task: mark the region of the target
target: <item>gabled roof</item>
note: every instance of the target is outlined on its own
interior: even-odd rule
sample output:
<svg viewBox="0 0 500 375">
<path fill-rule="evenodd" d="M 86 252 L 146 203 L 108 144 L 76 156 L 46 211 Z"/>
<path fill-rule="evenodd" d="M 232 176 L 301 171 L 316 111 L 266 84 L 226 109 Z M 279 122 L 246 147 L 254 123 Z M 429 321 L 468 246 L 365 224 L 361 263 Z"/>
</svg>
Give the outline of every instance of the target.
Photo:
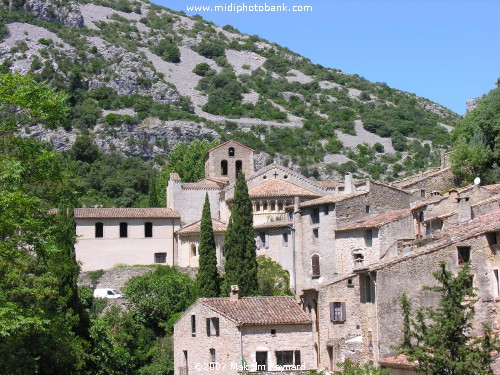
<svg viewBox="0 0 500 375">
<path fill-rule="evenodd" d="M 152 218 L 180 218 L 179 213 L 169 208 L 74 208 L 74 215 L 75 219 L 91 219 L 118 218 L 122 219 L 145 218 L 143 219 Z"/>
<path fill-rule="evenodd" d="M 230 143 L 233 143 L 239 146 L 243 147 L 252 151 L 256 151 L 251 148 L 245 145 L 240 143 L 233 140 L 229 140 L 225 142 L 208 150 L 207 153 L 207 154 L 213 151 L 214 150 L 224 146 Z"/>
<path fill-rule="evenodd" d="M 210 298 L 198 299 L 202 304 L 225 317 L 233 321 L 238 325 L 284 325 L 311 324 L 312 322 L 308 315 L 302 309 L 293 297 L 284 296 L 278 297 L 246 297 L 238 299 L 224 298 Z"/>
<path fill-rule="evenodd" d="M 265 229 L 279 228 L 286 227 L 292 227 L 293 223 L 291 220 L 278 220 L 280 221 L 276 221 L 257 225 L 254 225 L 253 230 Z"/>
<path fill-rule="evenodd" d="M 249 188 L 249 196 L 252 198 L 279 197 L 293 197 L 297 196 L 304 197 L 318 197 L 321 195 L 312 191 L 287 181 L 275 179 L 269 179 L 253 187 Z"/>
<path fill-rule="evenodd" d="M 493 203 L 497 201 L 500 201 L 500 193 L 489 198 L 478 202 L 472 205 L 471 206 L 471 207 L 475 207 L 485 205 L 491 203 Z"/>
<path fill-rule="evenodd" d="M 201 220 L 198 220 L 198 221 L 191 223 L 176 231 L 177 234 L 196 234 L 200 233 L 201 229 Z M 226 230 L 226 224 L 216 219 L 212 218 L 212 225 L 214 233 L 224 233 Z"/>
<path fill-rule="evenodd" d="M 335 231 L 346 231 L 358 229 L 369 228 L 378 228 L 389 223 L 411 215 L 411 209 L 404 209 L 402 210 L 389 211 L 382 214 L 370 217 L 354 222 L 347 224 L 335 229 Z"/>
<path fill-rule="evenodd" d="M 484 189 L 485 189 L 493 191 L 500 190 L 500 184 L 495 184 L 491 185 L 487 185 L 481 187 Z"/>
<path fill-rule="evenodd" d="M 352 198 L 368 194 L 370 191 L 361 191 L 363 192 L 358 192 L 350 194 L 344 194 L 330 195 L 326 196 L 316 199 L 311 200 L 301 203 L 299 207 L 303 208 L 327 204 L 335 203 Z"/>
</svg>

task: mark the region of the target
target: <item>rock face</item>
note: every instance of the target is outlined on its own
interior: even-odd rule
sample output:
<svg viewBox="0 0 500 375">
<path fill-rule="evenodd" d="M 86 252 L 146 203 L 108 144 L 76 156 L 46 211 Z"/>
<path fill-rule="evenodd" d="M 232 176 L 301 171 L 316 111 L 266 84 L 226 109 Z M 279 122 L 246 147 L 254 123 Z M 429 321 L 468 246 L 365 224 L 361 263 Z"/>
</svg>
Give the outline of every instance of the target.
<svg viewBox="0 0 500 375">
<path fill-rule="evenodd" d="M 466 103 L 466 113 L 470 112 L 471 111 L 477 107 L 479 103 L 480 99 L 481 98 L 475 98 L 468 100 Z"/>
<path fill-rule="evenodd" d="M 83 27 L 84 20 L 77 3 L 73 1 L 60 1 L 58 5 L 54 1 L 48 0 L 27 0 L 23 2 L 22 8 L 25 12 L 33 14 L 36 18 L 47 21 L 52 22 L 56 21 L 68 27 L 72 27 L 79 28 Z M 6 7 L 9 11 L 18 10 L 20 6 L 19 1 L 9 0 L 8 4 L 0 5 L 0 7 Z"/>
</svg>

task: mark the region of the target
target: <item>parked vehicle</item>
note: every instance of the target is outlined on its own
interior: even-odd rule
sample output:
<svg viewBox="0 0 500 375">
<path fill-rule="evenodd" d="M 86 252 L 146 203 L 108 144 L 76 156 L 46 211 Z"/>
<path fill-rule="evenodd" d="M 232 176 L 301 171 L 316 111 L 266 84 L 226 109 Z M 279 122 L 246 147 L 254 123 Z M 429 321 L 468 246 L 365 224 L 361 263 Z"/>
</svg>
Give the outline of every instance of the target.
<svg viewBox="0 0 500 375">
<path fill-rule="evenodd" d="M 118 291 L 114 289 L 108 288 L 96 288 L 94 291 L 94 298 L 101 298 L 116 299 L 123 298 L 123 295 Z"/>
</svg>

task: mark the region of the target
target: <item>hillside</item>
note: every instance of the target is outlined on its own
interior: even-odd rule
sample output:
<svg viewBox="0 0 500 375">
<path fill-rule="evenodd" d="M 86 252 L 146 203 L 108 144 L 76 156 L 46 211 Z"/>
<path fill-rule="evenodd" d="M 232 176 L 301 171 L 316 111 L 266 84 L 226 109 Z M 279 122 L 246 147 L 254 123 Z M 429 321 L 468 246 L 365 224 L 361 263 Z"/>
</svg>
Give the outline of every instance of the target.
<svg viewBox="0 0 500 375">
<path fill-rule="evenodd" d="M 426 99 L 391 88 L 383 83 L 372 83 L 361 77 L 313 64 L 308 59 L 258 37 L 245 35 L 228 25 L 221 28 L 198 17 L 190 17 L 144 1 L 58 0 L 22 0 L 0 4 L 0 62 L 2 71 L 13 70 L 35 74 L 37 78 L 71 94 L 72 116 L 64 129 L 49 131 L 40 127 L 24 127 L 23 134 L 50 141 L 57 150 L 69 149 L 78 134 L 89 134 L 104 152 L 116 150 L 127 156 L 135 156 L 162 164 L 171 149 L 178 143 L 198 139 L 218 140 L 235 139 L 261 152 L 257 167 L 275 160 L 316 178 L 336 177 L 348 171 L 364 176 L 392 180 L 438 163 L 440 149 L 448 149 L 450 140 L 448 132 L 460 118 L 455 113 Z"/>
</svg>

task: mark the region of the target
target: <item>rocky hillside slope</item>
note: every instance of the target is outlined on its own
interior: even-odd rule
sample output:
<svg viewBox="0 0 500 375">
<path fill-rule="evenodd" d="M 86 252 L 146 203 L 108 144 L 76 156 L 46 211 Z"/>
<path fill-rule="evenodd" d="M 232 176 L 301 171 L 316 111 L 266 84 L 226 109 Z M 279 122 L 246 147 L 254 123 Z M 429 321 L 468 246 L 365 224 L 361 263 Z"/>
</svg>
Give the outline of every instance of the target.
<svg viewBox="0 0 500 375">
<path fill-rule="evenodd" d="M 144 1 L 130 0 L 85 0 L 73 1 L 51 0 L 18 0 L 0 2 L 0 69 L 32 73 L 71 94 L 72 118 L 63 130 L 49 131 L 37 126 L 22 129 L 23 134 L 50 141 L 57 150 L 69 149 L 78 134 L 90 134 L 102 150 L 118 150 L 126 155 L 162 161 L 177 143 L 198 139 L 236 139 L 260 151 L 262 163 L 276 160 L 313 177 L 326 177 L 350 171 L 378 178 L 392 179 L 425 168 L 439 160 L 439 150 L 449 146 L 449 133 L 459 116 L 443 107 L 426 99 L 390 88 L 385 83 L 372 83 L 357 75 L 347 75 L 338 70 L 316 65 L 289 50 L 255 36 L 244 35 L 230 25 L 219 27 L 198 17 L 190 17 Z"/>
</svg>

